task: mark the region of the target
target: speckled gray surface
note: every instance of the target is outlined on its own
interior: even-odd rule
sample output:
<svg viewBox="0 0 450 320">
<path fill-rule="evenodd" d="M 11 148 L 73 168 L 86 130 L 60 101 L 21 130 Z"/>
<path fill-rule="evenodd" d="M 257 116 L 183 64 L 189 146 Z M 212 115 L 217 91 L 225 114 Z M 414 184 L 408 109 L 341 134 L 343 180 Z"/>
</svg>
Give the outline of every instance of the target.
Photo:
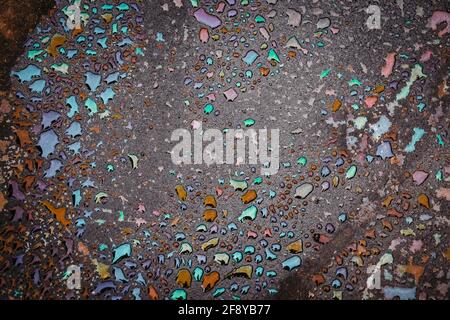
<svg viewBox="0 0 450 320">
<path fill-rule="evenodd" d="M 67 29 L 63 8 L 69 3 L 60 0 L 51 17 L 44 17 L 25 44 L 25 52 L 12 71 L 12 88 L 1 97 L 1 166 L 0 295 L 12 298 L 113 299 L 447 299 L 449 282 L 449 231 L 448 50 L 450 18 L 446 1 L 395 1 L 391 3 L 362 1 L 201 1 L 167 1 L 81 3 L 83 27 L 78 33 Z M 260 175 L 260 165 L 174 165 L 170 152 L 176 143 L 170 140 L 174 129 L 193 130 L 201 121 L 203 129 L 280 129 L 280 170 L 273 176 Z M 368 5 L 377 5 L 381 14 L 381 29 L 368 29 Z M 196 20 L 203 9 L 220 19 L 220 25 L 214 28 Z M 72 265 L 81 271 L 81 288 L 72 289 L 66 285 L 74 277 L 67 270 Z M 304 200 L 294 195 L 305 182 L 314 189 Z M 256 206 L 256 217 L 242 221 L 238 218 L 246 208 Z M 243 59 L 251 49 L 259 55 L 250 65 Z M 56 147 L 44 136 L 53 130 L 59 140 Z M 224 92 L 233 87 L 238 97 L 228 102 Z M 41 72 L 27 80 L 30 64 Z M 235 180 L 248 182 L 243 191 L 235 187 Z M 90 74 L 101 75 L 98 89 Z M 80 135 L 71 127 L 75 121 L 81 125 Z M 108 83 L 109 78 L 117 72 L 117 81 Z M 204 246 L 212 238 L 210 249 Z"/>
</svg>

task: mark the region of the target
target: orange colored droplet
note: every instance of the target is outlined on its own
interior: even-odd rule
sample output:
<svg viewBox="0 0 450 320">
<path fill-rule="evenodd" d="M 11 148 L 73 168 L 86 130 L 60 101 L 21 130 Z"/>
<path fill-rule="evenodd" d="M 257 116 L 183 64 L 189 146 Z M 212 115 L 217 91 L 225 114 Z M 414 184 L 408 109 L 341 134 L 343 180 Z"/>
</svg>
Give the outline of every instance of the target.
<svg viewBox="0 0 450 320">
<path fill-rule="evenodd" d="M 394 199 L 393 196 L 390 195 L 388 196 L 383 200 L 382 205 L 384 207 L 389 207 L 393 199 Z"/>
<path fill-rule="evenodd" d="M 18 137 L 19 141 L 21 147 L 32 144 L 32 142 L 29 136 L 29 134 L 27 130 L 22 130 L 19 129 L 15 130 L 15 132 Z"/>
<path fill-rule="evenodd" d="M 377 85 L 374 90 L 374 92 L 378 94 L 384 92 L 385 88 L 385 86 L 383 85 Z"/>
<path fill-rule="evenodd" d="M 220 274 L 216 271 L 214 271 L 210 273 L 205 275 L 203 279 L 202 284 L 201 286 L 204 292 L 210 291 L 216 285 L 220 279 Z"/>
<path fill-rule="evenodd" d="M 159 300 L 159 295 L 156 289 L 153 285 L 149 285 L 148 290 L 148 296 L 150 300 Z"/>
<path fill-rule="evenodd" d="M 251 189 L 252 190 L 249 190 L 243 195 L 241 197 L 242 202 L 245 204 L 249 203 L 255 199 L 256 199 L 257 195 L 256 191 Z"/>
<path fill-rule="evenodd" d="M 179 223 L 180 219 L 179 215 L 178 217 L 176 217 L 172 220 L 170 224 L 172 227 L 175 226 Z"/>
<path fill-rule="evenodd" d="M 178 285 L 184 288 L 188 288 L 191 286 L 192 278 L 190 271 L 187 269 L 180 269 L 177 275 L 176 282 Z"/>
<path fill-rule="evenodd" d="M 52 38 L 49 46 L 47 49 L 47 51 L 51 56 L 56 57 L 58 54 L 57 48 L 62 45 L 66 42 L 66 37 L 62 35 L 58 34 L 55 34 Z"/>
<path fill-rule="evenodd" d="M 270 70 L 269 68 L 264 67 L 260 67 L 260 69 L 259 70 L 262 76 L 267 76 L 269 74 Z"/>
<path fill-rule="evenodd" d="M 203 206 L 209 206 L 213 208 L 215 208 L 217 207 L 217 203 L 215 197 L 211 195 L 207 195 L 204 200 L 203 204 L 205 205 Z"/>
<path fill-rule="evenodd" d="M 8 201 L 4 195 L 2 195 L 4 194 L 0 192 L 0 212 L 4 211 L 3 210 L 3 209 L 8 202 Z"/>
<path fill-rule="evenodd" d="M 418 204 L 428 209 L 430 209 L 429 199 L 428 196 L 422 193 L 418 197 Z"/>
<path fill-rule="evenodd" d="M 24 189 L 27 191 L 29 190 L 34 183 L 35 181 L 35 176 L 27 176 L 23 178 Z"/>
<path fill-rule="evenodd" d="M 405 272 L 410 274 L 414 276 L 416 285 L 418 284 L 421 276 L 423 275 L 424 271 L 425 268 L 423 266 L 415 265 L 412 262 L 412 256 L 411 258 L 410 256 L 408 265 L 406 265 L 405 270 Z"/>
<path fill-rule="evenodd" d="M 187 197 L 187 193 L 185 189 L 182 185 L 177 185 L 175 189 L 176 189 L 177 195 L 180 201 L 185 201 Z"/>
<path fill-rule="evenodd" d="M 324 283 L 325 281 L 325 277 L 321 274 L 316 274 L 312 276 L 312 280 L 316 285 L 317 286 L 318 286 Z"/>
<path fill-rule="evenodd" d="M 291 253 L 301 253 L 303 251 L 303 247 L 302 240 L 300 239 L 296 241 L 291 243 L 287 246 L 287 250 Z"/>
<path fill-rule="evenodd" d="M 335 112 L 336 112 L 341 108 L 342 104 L 340 100 L 338 99 L 334 100 L 334 101 L 332 105 L 332 111 Z"/>
<path fill-rule="evenodd" d="M 86 245 L 85 245 L 81 242 L 79 242 L 78 245 L 78 250 L 82 255 L 87 256 L 89 255 L 89 250 Z"/>
<path fill-rule="evenodd" d="M 52 205 L 49 201 L 45 200 L 40 202 L 51 212 L 51 213 L 55 215 L 57 221 L 59 222 L 66 227 L 70 224 L 70 220 L 67 220 L 65 216 L 67 209 L 63 207 L 61 208 L 57 208 Z"/>
<path fill-rule="evenodd" d="M 203 217 L 206 222 L 212 222 L 217 218 L 217 214 L 216 210 L 212 209 L 206 209 L 203 214 Z"/>
<path fill-rule="evenodd" d="M 102 15 L 101 16 L 105 22 L 109 24 L 112 20 L 113 19 L 113 15 L 108 13 Z"/>
<path fill-rule="evenodd" d="M 83 29 L 81 28 L 75 28 L 72 32 L 72 37 L 76 37 L 77 36 L 83 32 Z"/>
</svg>

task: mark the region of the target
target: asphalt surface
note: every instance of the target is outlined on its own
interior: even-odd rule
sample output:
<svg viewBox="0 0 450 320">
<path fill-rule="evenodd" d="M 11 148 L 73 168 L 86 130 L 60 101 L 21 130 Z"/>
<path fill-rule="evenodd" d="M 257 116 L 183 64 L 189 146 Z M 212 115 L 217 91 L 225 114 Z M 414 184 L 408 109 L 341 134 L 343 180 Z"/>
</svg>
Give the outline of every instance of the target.
<svg viewBox="0 0 450 320">
<path fill-rule="evenodd" d="M 69 2 L 58 0 L 49 17 L 44 15 L 21 49 L 13 52 L 20 55 L 10 74 L 11 84 L 2 94 L 1 114 L 0 265 L 0 295 L 6 298 L 123 299 L 448 299 L 450 167 L 448 141 L 449 116 L 448 71 L 450 14 L 447 1 L 352 2 L 348 1 L 237 1 L 168 1 L 113 2 L 82 3 L 83 30 L 68 30 L 63 9 Z M 278 129 L 280 133 L 279 173 L 269 176 L 260 174 L 261 163 L 237 165 L 173 164 L 170 152 L 177 143 L 170 140 L 175 129 L 192 131 L 200 122 L 205 129 Z M 379 5 L 381 29 L 368 29 L 368 5 Z M 68 266 L 80 267 L 81 288 L 67 287 Z M 202 7 L 216 17 L 202 21 Z M 223 93 L 232 88 L 237 96 L 233 99 Z"/>
</svg>

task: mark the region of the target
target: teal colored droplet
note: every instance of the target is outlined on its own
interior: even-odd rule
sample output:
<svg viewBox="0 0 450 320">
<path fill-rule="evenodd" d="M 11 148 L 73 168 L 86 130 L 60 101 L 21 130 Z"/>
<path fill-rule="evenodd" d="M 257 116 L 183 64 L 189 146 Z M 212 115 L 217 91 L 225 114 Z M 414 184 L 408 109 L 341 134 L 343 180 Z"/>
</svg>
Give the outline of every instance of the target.
<svg viewBox="0 0 450 320">
<path fill-rule="evenodd" d="M 213 296 L 214 297 L 218 297 L 222 295 L 226 290 L 226 289 L 222 287 L 223 288 L 218 288 L 214 291 Z"/>
<path fill-rule="evenodd" d="M 138 47 L 135 49 L 135 54 L 138 55 L 144 56 L 144 54 L 142 48 Z"/>
<path fill-rule="evenodd" d="M 263 180 L 262 177 L 259 177 L 255 178 L 252 184 L 254 185 L 258 185 L 262 183 Z"/>
<path fill-rule="evenodd" d="M 32 60 L 33 60 L 39 55 L 43 52 L 45 51 L 43 50 L 31 50 L 29 51 L 28 52 L 27 57 Z"/>
<path fill-rule="evenodd" d="M 279 58 L 277 53 L 276 53 L 274 49 L 270 49 L 268 53 L 268 58 L 266 59 L 270 60 L 274 60 L 279 63 L 281 62 Z"/>
<path fill-rule="evenodd" d="M 444 142 L 440 134 L 438 134 L 436 135 L 437 141 L 439 146 L 444 146 Z"/>
<path fill-rule="evenodd" d="M 186 300 L 187 298 L 187 294 L 185 290 L 183 289 L 177 289 L 173 291 L 170 297 L 171 300 Z"/>
<path fill-rule="evenodd" d="M 236 251 L 238 252 L 233 253 L 232 258 L 236 263 L 240 263 L 238 262 L 242 261 L 243 257 L 243 255 L 240 251 Z"/>
<path fill-rule="evenodd" d="M 351 79 L 349 82 L 349 86 L 360 86 L 362 83 L 357 79 Z"/>
<path fill-rule="evenodd" d="M 424 108 L 425 110 L 426 104 L 422 102 L 420 103 L 419 103 L 417 107 L 419 111 L 419 112 L 423 112 Z"/>
<path fill-rule="evenodd" d="M 128 11 L 130 7 L 129 6 L 129 5 L 123 2 L 121 3 L 117 6 L 115 7 L 120 11 Z"/>
<path fill-rule="evenodd" d="M 264 17 L 260 15 L 257 15 L 255 18 L 255 22 L 258 23 L 264 23 L 266 21 Z"/>
<path fill-rule="evenodd" d="M 247 118 L 249 119 L 245 119 L 244 122 L 245 127 L 249 127 L 255 124 L 255 120 L 251 119 L 253 118 Z"/>
<path fill-rule="evenodd" d="M 85 103 L 86 108 L 90 111 L 88 115 L 91 116 L 96 113 L 98 112 L 98 108 L 96 103 L 90 98 L 88 98 Z"/>
<path fill-rule="evenodd" d="M 305 166 L 307 164 L 307 160 L 306 157 L 302 157 L 304 156 L 300 157 L 297 159 L 297 164 L 302 165 L 300 166 Z"/>
<path fill-rule="evenodd" d="M 205 114 L 209 114 L 214 110 L 214 106 L 211 104 L 206 104 L 204 108 L 204 112 Z"/>
<path fill-rule="evenodd" d="M 323 71 L 320 76 L 320 79 L 322 79 L 328 76 L 331 70 L 329 69 L 327 69 Z"/>
<path fill-rule="evenodd" d="M 349 167 L 346 172 L 346 179 L 351 179 L 355 176 L 357 171 L 357 167 L 354 165 L 353 165 Z"/>
<path fill-rule="evenodd" d="M 113 257 L 112 264 L 113 264 L 125 257 L 130 257 L 132 251 L 131 246 L 129 243 L 125 243 L 117 247 L 113 250 Z"/>
<path fill-rule="evenodd" d="M 198 267 L 196 267 L 193 272 L 193 277 L 194 281 L 202 281 L 203 275 L 204 273 L 202 268 Z"/>
</svg>

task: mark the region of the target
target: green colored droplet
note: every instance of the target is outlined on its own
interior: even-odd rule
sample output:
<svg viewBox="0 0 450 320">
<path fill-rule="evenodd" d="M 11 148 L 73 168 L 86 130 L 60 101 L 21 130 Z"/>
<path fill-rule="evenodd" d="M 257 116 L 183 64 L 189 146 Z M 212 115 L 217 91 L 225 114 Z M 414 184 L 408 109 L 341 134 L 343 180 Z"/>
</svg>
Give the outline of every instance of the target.
<svg viewBox="0 0 450 320">
<path fill-rule="evenodd" d="M 123 2 L 117 6 L 115 7 L 120 11 L 128 11 L 130 7 L 129 6 L 129 5 Z"/>
<path fill-rule="evenodd" d="M 425 110 L 426 104 L 422 102 L 420 103 L 419 103 L 417 107 L 419 111 L 419 112 L 423 112 L 424 108 Z"/>
<path fill-rule="evenodd" d="M 351 79 L 348 84 L 350 85 L 348 86 L 360 86 L 362 83 L 357 79 Z"/>
<path fill-rule="evenodd" d="M 211 104 L 206 104 L 204 108 L 204 112 L 205 114 L 209 114 L 214 110 L 214 106 Z"/>
<path fill-rule="evenodd" d="M 304 156 L 300 157 L 297 160 L 297 164 L 301 165 L 302 166 L 306 166 L 307 162 L 307 161 L 306 157 L 302 157 Z"/>
<path fill-rule="evenodd" d="M 98 112 L 98 108 L 96 103 L 90 98 L 88 98 L 85 103 L 86 108 L 90 111 L 88 115 L 91 116 L 96 113 Z"/>
<path fill-rule="evenodd" d="M 439 146 L 444 146 L 444 142 L 440 134 L 438 134 L 436 135 L 437 141 Z"/>
<path fill-rule="evenodd" d="M 28 52 L 27 57 L 32 60 L 33 60 L 45 50 L 31 50 L 29 51 Z"/>
<path fill-rule="evenodd" d="M 224 293 L 226 289 L 224 288 L 218 288 L 214 291 L 213 296 L 214 297 L 218 297 Z"/>
<path fill-rule="evenodd" d="M 243 191 L 247 189 L 248 185 L 246 180 L 240 180 L 230 179 L 230 185 L 235 189 L 233 190 L 238 190 Z"/>
<path fill-rule="evenodd" d="M 256 206 L 252 205 L 252 206 L 247 207 L 241 214 L 238 218 L 238 221 L 241 222 L 244 220 L 254 220 L 256 217 L 258 210 Z"/>
<path fill-rule="evenodd" d="M 187 298 L 187 294 L 185 290 L 183 289 L 177 289 L 173 291 L 170 297 L 171 300 L 186 300 Z"/>
<path fill-rule="evenodd" d="M 264 17 L 260 15 L 257 15 L 255 18 L 255 22 L 258 23 L 264 23 L 266 21 Z"/>
<path fill-rule="evenodd" d="M 323 71 L 320 76 L 320 79 L 322 79 L 328 76 L 331 70 L 329 69 L 327 69 Z"/>
<path fill-rule="evenodd" d="M 438 181 L 442 181 L 443 179 L 443 174 L 442 170 L 438 170 L 435 176 L 436 180 Z"/>
<path fill-rule="evenodd" d="M 251 119 L 253 118 L 249 118 L 245 120 L 244 119 L 244 123 L 245 127 L 249 127 L 255 124 L 255 120 Z"/>
<path fill-rule="evenodd" d="M 266 59 L 270 60 L 274 60 L 279 63 L 281 62 L 277 54 L 274 49 L 270 49 L 268 53 L 268 58 Z"/>
<path fill-rule="evenodd" d="M 254 185 L 258 185 L 262 183 L 263 179 L 262 177 L 259 177 L 255 178 L 252 184 Z"/>
<path fill-rule="evenodd" d="M 355 176 L 357 171 L 357 167 L 354 165 L 353 165 L 349 167 L 346 172 L 346 179 L 351 179 Z"/>
</svg>

